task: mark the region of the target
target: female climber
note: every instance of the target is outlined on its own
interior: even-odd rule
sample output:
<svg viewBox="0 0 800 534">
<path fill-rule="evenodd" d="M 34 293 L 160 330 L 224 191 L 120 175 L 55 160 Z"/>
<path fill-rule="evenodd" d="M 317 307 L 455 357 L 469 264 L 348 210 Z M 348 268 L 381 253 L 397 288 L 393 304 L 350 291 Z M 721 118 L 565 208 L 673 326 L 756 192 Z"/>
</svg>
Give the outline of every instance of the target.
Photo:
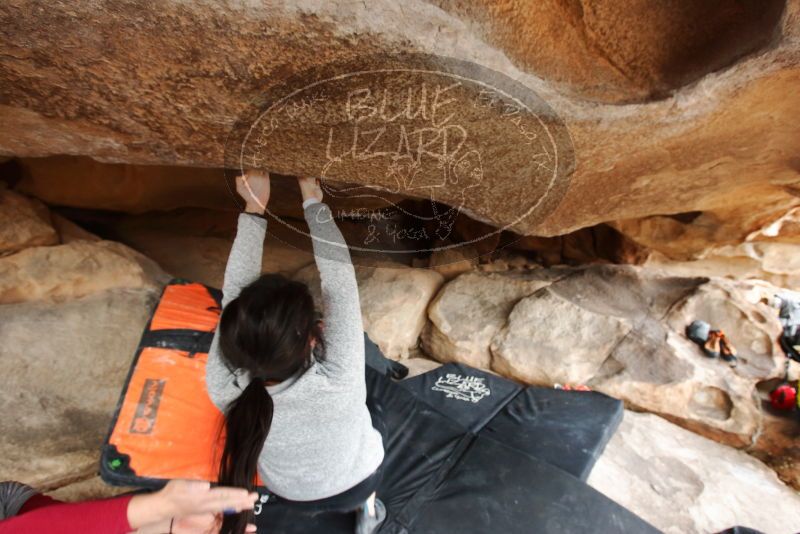
<svg viewBox="0 0 800 534">
<path fill-rule="evenodd" d="M 357 533 L 370 533 L 384 520 L 385 508 L 373 495 L 382 475 L 381 466 L 384 457 L 383 426 L 376 408 L 367 404 L 364 342 L 358 289 L 349 251 L 327 205 L 322 203 L 322 191 L 316 179 L 298 178 L 303 200 L 304 215 L 310 229 L 315 259 L 320 277 L 325 320 L 324 336 L 308 286 L 276 274 L 261 275 L 262 254 L 267 222 L 263 217 L 270 194 L 269 174 L 251 171 L 236 179 L 236 189 L 246 202 L 244 213 L 239 215 L 237 232 L 226 268 L 223 289 L 223 311 L 209 354 L 205 379 L 211 400 L 225 415 L 226 440 L 220 458 L 220 484 L 254 489 L 257 473 L 270 492 L 285 502 L 314 511 L 358 511 Z M 226 517 L 221 531 L 225 534 L 241 534 L 252 517 L 249 512 Z"/>
</svg>

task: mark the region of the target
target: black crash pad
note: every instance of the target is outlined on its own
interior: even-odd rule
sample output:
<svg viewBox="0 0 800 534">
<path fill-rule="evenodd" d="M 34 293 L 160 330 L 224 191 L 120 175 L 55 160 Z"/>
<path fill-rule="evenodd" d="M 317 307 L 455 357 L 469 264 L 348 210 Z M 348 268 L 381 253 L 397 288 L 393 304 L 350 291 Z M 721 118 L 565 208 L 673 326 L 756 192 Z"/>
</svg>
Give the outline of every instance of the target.
<svg viewBox="0 0 800 534">
<path fill-rule="evenodd" d="M 460 423 L 472 432 L 481 432 L 519 450 L 562 469 L 583 480 L 587 479 L 595 462 L 621 422 L 624 409 L 621 401 L 597 392 L 569 391 L 535 387 L 523 387 L 507 379 L 463 365 L 450 363 L 430 372 L 399 382 L 403 387 L 449 418 Z"/>
<path fill-rule="evenodd" d="M 412 525 L 407 529 L 392 521 L 379 531 L 384 534 L 404 534 L 408 532 L 432 534 L 475 533 L 645 533 L 658 531 L 636 516 L 577 479 L 550 465 L 485 436 L 477 436 L 463 456 L 431 494 L 420 500 Z"/>
<path fill-rule="evenodd" d="M 437 410 L 419 397 L 414 382 L 408 387 L 369 367 L 367 373 L 368 390 L 382 402 L 389 434 L 384 468 L 386 473 L 377 493 L 387 506 L 389 516 L 378 532 L 385 534 L 485 533 L 493 530 L 510 534 L 540 532 L 657 532 L 653 527 L 587 485 L 579 478 L 531 454 L 537 448 L 518 440 L 508 440 L 505 432 L 516 418 L 524 427 L 527 421 L 534 421 L 532 428 L 547 428 L 547 415 L 557 411 L 541 410 L 538 418 L 522 416 L 532 397 L 525 394 L 531 388 L 518 388 L 515 396 L 505 399 L 505 407 L 476 433 L 444 413 L 440 405 Z M 308 514 L 279 501 L 263 506 L 257 518 L 259 532 L 351 534 L 354 525 L 354 514 Z M 593 466 L 595 454 L 585 449 L 563 448 L 565 465 Z M 587 393 L 543 390 L 539 404 L 547 406 L 545 392 L 559 395 L 595 397 Z M 427 384 L 455 370 L 441 368 L 416 384 Z M 490 432 L 490 425 L 507 407 L 510 413 Z M 478 371 L 461 365 L 457 370 L 475 375 Z M 578 439 L 588 444 L 588 438 L 579 435 Z M 486 382 L 491 390 L 494 381 Z"/>
</svg>

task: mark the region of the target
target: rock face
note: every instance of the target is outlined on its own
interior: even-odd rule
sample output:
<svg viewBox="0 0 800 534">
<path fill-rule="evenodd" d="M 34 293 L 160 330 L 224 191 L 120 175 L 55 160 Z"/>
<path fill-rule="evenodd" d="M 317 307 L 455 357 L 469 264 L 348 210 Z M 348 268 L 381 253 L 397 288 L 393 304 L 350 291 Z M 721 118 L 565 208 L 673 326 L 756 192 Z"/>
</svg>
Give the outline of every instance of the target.
<svg viewBox="0 0 800 534">
<path fill-rule="evenodd" d="M 594 266 L 581 269 L 543 269 L 464 274 L 447 284 L 429 306 L 430 323 L 422 335 L 423 349 L 439 361 L 458 361 L 496 371 L 501 374 L 530 384 L 582 383 L 626 401 L 627 405 L 662 415 L 696 431 L 737 446 L 749 445 L 757 436 L 762 418 L 755 398 L 757 382 L 779 376 L 783 357 L 774 340 L 780 330 L 776 316 L 750 295 L 770 286 L 755 287 L 717 279 L 659 277 L 631 267 Z M 739 367 L 732 369 L 718 360 L 709 360 L 683 333 L 686 325 L 699 317 L 724 330 L 739 350 Z"/>
<path fill-rule="evenodd" d="M 794 532 L 800 524 L 800 495 L 782 484 L 768 468 L 743 452 L 731 449 L 682 429 L 654 415 L 626 411 L 621 425 L 599 459 L 588 480 L 590 485 L 668 534 L 719 532 L 736 525 L 771 533 Z"/>
<path fill-rule="evenodd" d="M 182 227 L 181 215 L 163 215 L 157 218 L 139 217 L 129 221 L 124 221 L 115 227 L 115 235 L 124 243 L 157 262 L 160 267 L 174 277 L 184 278 L 218 288 L 222 287 L 225 269 L 235 233 L 236 215 L 232 213 L 224 215 L 222 228 L 214 228 L 214 219 L 209 215 L 209 224 L 198 227 L 195 223 Z M 270 233 L 265 241 L 262 262 L 262 271 L 289 275 L 314 261 L 312 253 L 285 244 Z"/>
<path fill-rule="evenodd" d="M 473 247 L 468 246 L 451 249 L 436 250 L 430 257 L 428 266 L 432 269 L 441 274 L 446 280 L 450 280 L 465 272 L 472 270 L 478 264 L 479 252 Z"/>
<path fill-rule="evenodd" d="M 30 302 L 0 306 L 0 373 L 5 377 L 0 399 L 6 411 L 20 416 L 5 418 L 0 423 L 0 468 L 5 478 L 21 481 L 43 489 L 49 489 L 87 478 L 96 473 L 100 447 L 107 431 L 136 346 L 158 296 L 158 288 L 112 289 L 59 304 L 48 302 Z"/>
<path fill-rule="evenodd" d="M 48 495 L 58 500 L 66 502 L 78 502 L 88 500 L 100 499 L 112 497 L 133 491 L 137 489 L 132 487 L 109 486 L 103 482 L 99 475 L 98 476 L 61 487 L 54 491 L 48 492 Z"/>
<path fill-rule="evenodd" d="M 250 162 L 283 174 L 324 174 L 335 181 L 366 185 L 417 198 L 434 197 L 483 221 L 528 235 L 554 236 L 610 220 L 633 238 L 675 252 L 636 222 L 651 217 L 674 219 L 696 243 L 733 243 L 777 219 L 798 203 L 799 106 L 800 58 L 800 0 L 724 3 L 676 2 L 668 8 L 641 1 L 615 7 L 603 3 L 507 2 L 500 6 L 478 1 L 347 2 L 242 4 L 165 2 L 155 6 L 111 1 L 51 2 L 45 11 L 29 0 L 12 0 L 0 8 L 5 37 L 0 48 L 3 132 L 0 136 L 1 154 L 25 156 L 80 154 L 111 162 L 223 167 L 226 163 L 225 140 L 239 117 L 249 122 L 254 100 L 266 101 L 324 79 L 324 74 L 415 66 L 446 72 L 452 57 L 495 72 L 478 78 L 537 105 L 534 115 L 522 113 L 544 146 L 525 148 L 502 118 L 506 106 L 493 107 L 476 87 L 465 85 L 439 98 L 441 119 L 467 131 L 476 151 L 444 166 L 449 154 L 424 162 L 401 161 L 387 172 L 379 158 L 342 158 L 356 137 L 358 150 L 385 142 L 400 153 L 403 135 L 377 141 L 360 135 L 399 125 L 397 107 L 377 113 L 385 88 L 392 104 L 403 105 L 407 86 L 384 79 L 299 96 L 277 110 L 264 135 L 250 140 L 266 149 Z M 410 129 L 443 127 L 424 113 L 403 124 Z M 554 158 L 556 146 L 561 157 L 573 151 L 578 166 Z M 542 165 L 555 172 L 553 180 L 544 180 Z M 558 137 L 547 145 L 545 129 Z M 338 133 L 329 147 L 331 127 Z M 697 222 L 682 223 L 700 212 Z"/>
<path fill-rule="evenodd" d="M 144 288 L 158 286 L 167 280 L 162 270 L 151 260 L 123 245 L 112 241 L 75 241 L 68 244 L 53 246 L 32 247 L 12 255 L 0 258 L 0 305 L 41 299 L 64 300 L 80 297 L 111 288 Z"/>
<path fill-rule="evenodd" d="M 457 2 L 450 0 L 440 0 L 435 3 L 452 12 L 465 15 L 482 33 L 486 40 L 507 50 L 517 63 L 560 85 L 565 91 L 586 99 L 613 102 L 643 100 L 667 93 L 712 71 L 728 65 L 742 55 L 766 43 L 780 16 L 781 2 L 745 2 L 730 10 L 721 10 L 722 3 L 695 4 L 687 2 L 670 6 L 633 2 L 623 7 L 597 2 L 572 6 L 546 1 L 533 6 L 521 1 L 510 1 L 501 6 L 488 2 Z M 675 52 L 679 49 L 696 51 L 699 55 L 690 60 Z M 710 35 L 716 35 L 713 44 L 707 40 Z M 736 39 L 725 30 L 737 33 Z"/>
<path fill-rule="evenodd" d="M 119 243 L 102 240 L 58 216 L 51 217 L 46 208 L 11 193 L 0 206 L 0 220 L 11 220 L 18 247 L 28 247 L 0 257 L 0 371 L 3 378 L 0 403 L 9 414 L 17 414 L 0 422 L 0 470 L 4 478 L 19 480 L 43 490 L 62 488 L 61 497 L 106 496 L 113 493 L 87 481 L 96 475 L 99 452 L 137 344 L 167 276 L 153 261 Z"/>
<path fill-rule="evenodd" d="M 426 311 L 428 304 L 443 282 L 442 276 L 435 272 L 423 269 L 411 268 L 396 264 L 385 264 L 381 266 L 356 266 L 356 275 L 358 282 L 364 328 L 369 336 L 381 349 L 384 354 L 391 358 L 408 358 L 410 350 L 416 348 L 420 334 L 426 322 Z M 316 303 L 322 302 L 316 265 L 309 265 L 296 273 L 294 278 L 309 285 Z"/>
<path fill-rule="evenodd" d="M 774 413 L 765 401 L 764 412 L 764 421 L 762 431 L 755 445 L 750 452 L 775 470 L 779 477 L 785 482 L 796 489 L 800 490 L 800 426 L 791 413 Z"/>
<path fill-rule="evenodd" d="M 737 279 L 758 279 L 767 281 L 776 286 L 796 289 L 800 289 L 800 248 L 794 243 L 760 241 L 756 242 L 747 242 L 736 245 L 710 248 L 700 258 L 686 261 L 671 261 L 661 254 L 651 254 L 642 264 L 646 267 L 676 276 L 722 276 Z"/>
<path fill-rule="evenodd" d="M 459 361 L 529 383 L 582 382 L 721 442 L 750 450 L 796 485 L 799 453 L 794 430 L 761 414 L 757 388 L 780 375 L 782 357 L 774 342 L 778 321 L 752 297 L 770 285 L 720 279 L 756 277 L 787 288 L 800 285 L 800 0 L 604 2 L 442 0 L 290 2 L 163 2 L 6 0 L 0 7 L 0 163 L 5 185 L 0 188 L 0 371 L 9 384 L 0 394 L 4 406 L 28 419 L 0 421 L 0 473 L 50 488 L 77 481 L 76 494 L 94 491 L 88 478 L 133 348 L 166 273 L 220 286 L 235 225 L 235 209 L 225 180 L 241 167 L 260 167 L 277 175 L 269 209 L 286 220 L 303 218 L 292 175 L 323 176 L 326 195 L 353 249 L 366 331 L 391 358 L 416 357 L 418 343 L 440 362 Z M 770 502 L 794 503 L 747 457 L 678 430 L 658 418 L 629 413 L 604 469 L 607 490 L 668 532 L 710 531 L 741 523 L 768 531 L 791 529 Z M 289 224 L 271 226 L 264 269 L 298 277 L 319 292 L 305 237 Z M 682 333 L 692 319 L 704 319 L 725 330 L 740 351 L 737 369 L 707 358 Z M 59 206 L 146 215 L 121 218 L 101 240 L 57 216 L 29 195 Z M 648 268 L 558 266 L 564 263 L 645 262 Z M 370 261 L 376 252 L 416 266 L 429 257 L 430 270 Z M 743 500 L 745 478 L 764 491 L 764 503 Z M 203 208 L 201 216 L 155 215 L 153 210 Z M 635 472 L 628 485 L 609 482 L 620 465 Z M 647 507 L 654 504 L 688 514 L 667 516 Z M 462 243 L 459 249 L 426 248 L 431 244 Z M 531 256 L 550 268 L 528 268 Z M 418 370 L 432 364 L 413 358 Z"/>
<path fill-rule="evenodd" d="M 51 245 L 58 242 L 58 236 L 50 223 L 47 209 L 38 202 L 8 190 L 0 186 L 0 255 L 16 252 L 27 247 L 38 245 Z"/>
<path fill-rule="evenodd" d="M 499 373 L 520 378 L 529 383 L 551 384 L 556 383 L 584 383 L 595 376 L 611 351 L 630 332 L 632 325 L 628 319 L 595 313 L 559 296 L 546 288 L 519 301 L 508 316 L 506 325 L 492 340 L 490 350 L 494 357 L 492 368 Z"/>
<path fill-rule="evenodd" d="M 136 214 L 148 212 L 173 210 L 177 208 L 205 208 L 224 211 L 237 211 L 236 197 L 232 195 L 224 169 L 153 165 L 127 165 L 102 163 L 86 157 L 59 156 L 48 158 L 20 159 L 19 180 L 15 187 L 19 191 L 42 200 L 49 205 L 108 210 Z M 272 194 L 268 208 L 276 215 L 303 219 L 302 200 L 294 177 L 274 175 L 271 182 Z M 333 211 L 348 213 L 360 210 L 369 211 L 384 208 L 397 197 L 387 193 L 382 198 L 361 196 L 354 198 L 344 192 L 327 198 Z"/>
<path fill-rule="evenodd" d="M 776 242 L 793 243 L 797 244 L 800 243 L 800 208 L 794 208 L 775 221 L 770 225 L 752 236 L 752 240 Z"/>
<path fill-rule="evenodd" d="M 768 246 L 770 240 L 761 234 L 794 211 L 797 204 L 796 195 L 782 198 L 775 197 L 772 203 L 767 203 L 757 193 L 745 201 L 735 204 L 728 202 L 726 206 L 702 212 L 696 211 L 671 215 L 655 215 L 637 219 L 618 220 L 610 223 L 616 229 L 640 245 L 659 252 L 672 259 L 683 260 L 702 258 L 718 253 L 725 255 L 728 250 L 744 242 L 751 247 Z M 789 243 L 794 239 L 796 228 L 788 223 L 784 229 L 786 239 Z M 795 191 L 789 187 L 788 192 Z"/>
<path fill-rule="evenodd" d="M 549 279 L 540 280 L 535 277 L 520 277 L 473 273 L 467 273 L 448 283 L 430 304 L 429 311 L 430 322 L 422 335 L 422 344 L 426 352 L 442 362 L 456 361 L 480 368 L 492 368 L 492 357 L 489 348 L 491 341 L 504 324 L 516 301 L 549 284 Z"/>
</svg>

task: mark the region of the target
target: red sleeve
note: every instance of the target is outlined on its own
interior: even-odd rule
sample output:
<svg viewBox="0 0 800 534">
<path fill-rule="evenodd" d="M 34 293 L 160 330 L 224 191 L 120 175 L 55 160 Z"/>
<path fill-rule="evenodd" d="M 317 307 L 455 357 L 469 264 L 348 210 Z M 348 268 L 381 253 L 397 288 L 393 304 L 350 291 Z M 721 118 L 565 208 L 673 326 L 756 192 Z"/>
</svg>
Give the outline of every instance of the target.
<svg viewBox="0 0 800 534">
<path fill-rule="evenodd" d="M 39 508 L 50 506 L 56 504 L 61 504 L 65 501 L 60 501 L 43 494 L 37 493 L 28 499 L 18 512 L 18 515 L 35 510 Z"/>
<path fill-rule="evenodd" d="M 127 517 L 127 508 L 132 496 L 126 496 L 110 499 L 90 501 L 78 503 L 60 503 L 46 497 L 33 496 L 18 515 L 0 522 L 0 534 L 37 534 L 41 533 L 64 534 L 125 534 L 132 532 Z"/>
</svg>

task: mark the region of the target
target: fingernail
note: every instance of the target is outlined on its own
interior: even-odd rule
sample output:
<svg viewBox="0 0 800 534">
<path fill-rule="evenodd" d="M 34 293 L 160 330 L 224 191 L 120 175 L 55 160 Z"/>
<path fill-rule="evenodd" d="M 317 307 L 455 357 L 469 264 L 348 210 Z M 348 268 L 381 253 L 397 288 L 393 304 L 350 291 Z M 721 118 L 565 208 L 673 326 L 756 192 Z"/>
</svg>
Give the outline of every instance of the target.
<svg viewBox="0 0 800 534">
<path fill-rule="evenodd" d="M 227 508 L 223 510 L 223 514 L 226 515 L 232 515 L 238 512 L 235 509 L 231 508 Z"/>
</svg>

